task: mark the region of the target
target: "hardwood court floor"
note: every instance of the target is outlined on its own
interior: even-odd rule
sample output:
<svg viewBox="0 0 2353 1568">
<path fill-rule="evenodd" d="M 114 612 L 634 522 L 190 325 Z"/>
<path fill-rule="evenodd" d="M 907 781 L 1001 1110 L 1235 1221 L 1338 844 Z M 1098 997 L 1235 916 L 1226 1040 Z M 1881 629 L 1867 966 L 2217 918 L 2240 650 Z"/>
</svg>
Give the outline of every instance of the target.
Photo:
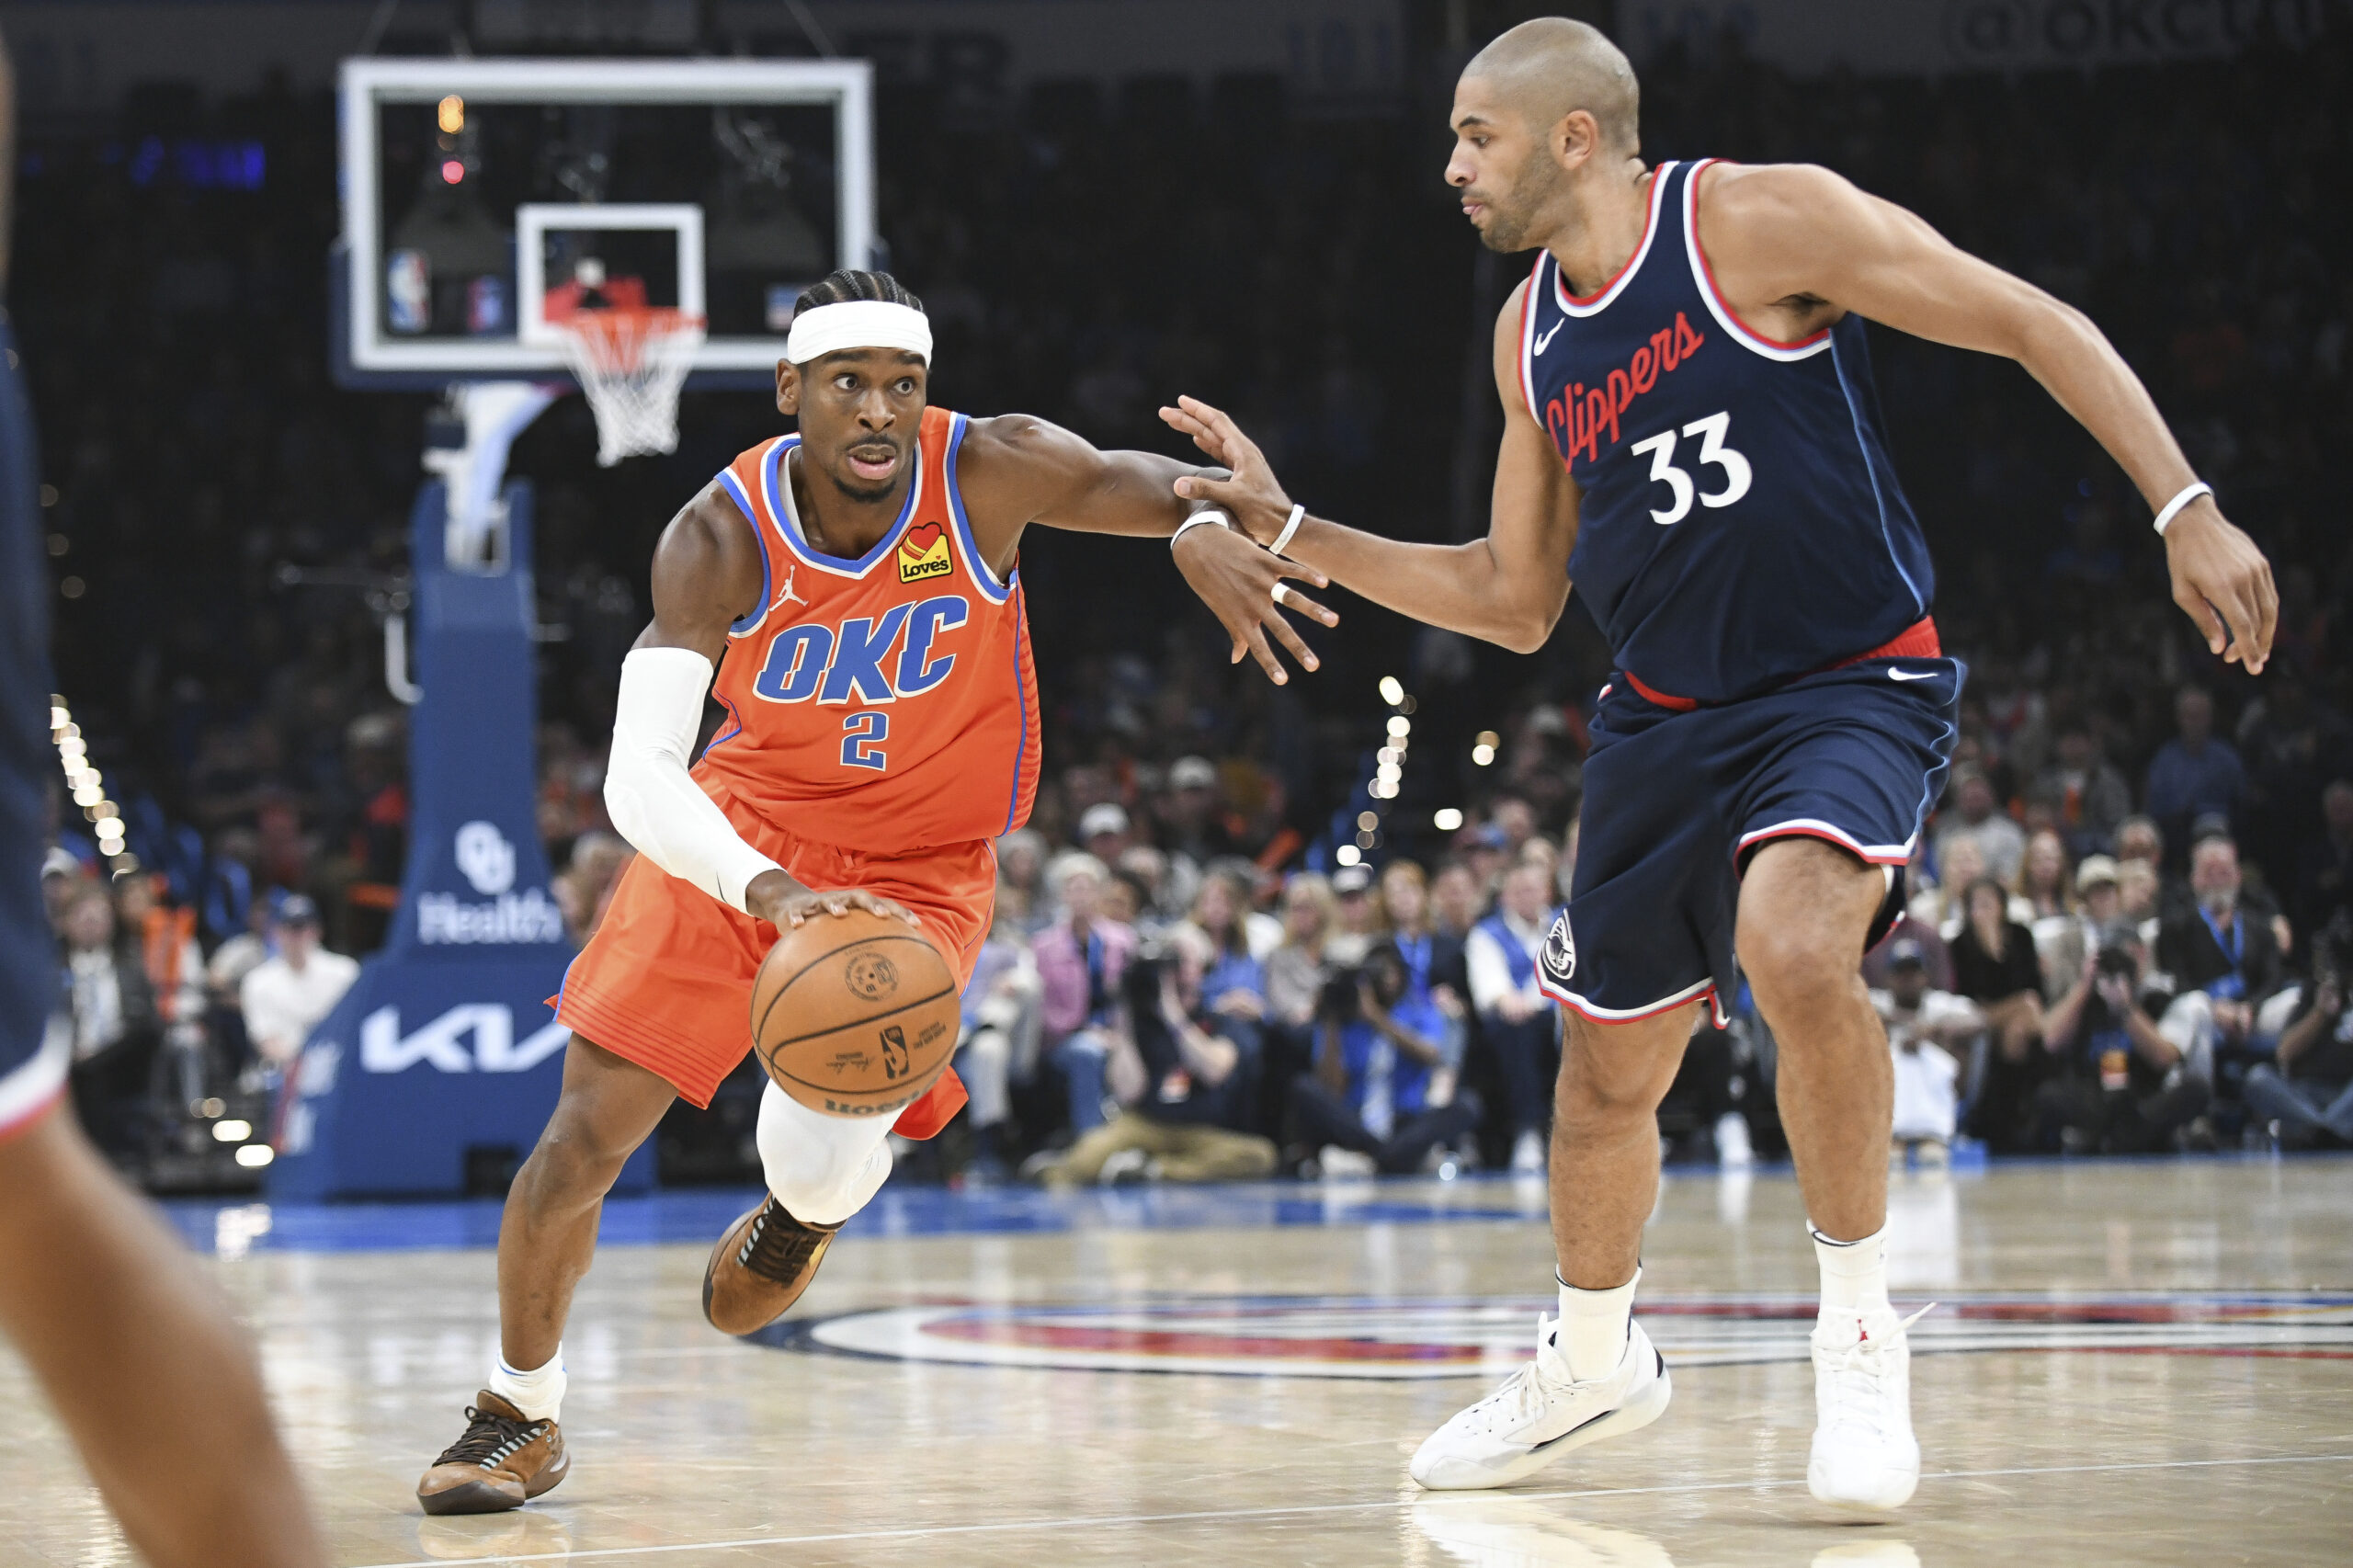
<svg viewBox="0 0 2353 1568">
<path fill-rule="evenodd" d="M 615 1206 L 568 1339 L 570 1479 L 519 1515 L 426 1520 L 410 1494 L 417 1472 L 449 1438 L 494 1345 L 491 1207 L 178 1210 L 261 1335 L 269 1378 L 345 1568 L 478 1559 L 615 1564 L 1131 1564 L 1697 1565 L 2341 1563 L 2353 1557 L 2353 1160 L 2037 1165 L 1898 1181 L 1894 1209 L 1898 1304 L 1943 1303 L 1915 1329 L 1915 1406 L 1927 1473 L 1897 1522 L 1865 1527 L 1828 1522 L 1805 1494 L 1812 1265 L 1788 1176 L 1671 1178 L 1646 1242 L 1645 1321 L 1676 1370 L 1676 1406 L 1645 1434 L 1581 1452 L 1509 1494 L 1420 1494 L 1403 1469 L 1419 1437 L 1520 1358 L 1550 1287 L 1540 1193 L 1501 1181 L 973 1198 L 891 1187 L 833 1251 L 816 1287 L 772 1345 L 725 1341 L 700 1323 L 696 1291 L 708 1239 L 737 1209 L 737 1195 L 676 1195 Z M 0 1564 L 102 1565 L 131 1562 L 17 1362 L 0 1351 Z"/>
</svg>

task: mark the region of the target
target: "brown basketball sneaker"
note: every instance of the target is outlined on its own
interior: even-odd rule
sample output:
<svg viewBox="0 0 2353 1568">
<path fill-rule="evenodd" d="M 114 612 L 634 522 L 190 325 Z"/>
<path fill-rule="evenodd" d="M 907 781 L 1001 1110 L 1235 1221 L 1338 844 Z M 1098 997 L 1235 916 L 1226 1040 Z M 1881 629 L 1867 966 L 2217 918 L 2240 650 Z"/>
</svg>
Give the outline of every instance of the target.
<svg viewBox="0 0 2353 1568">
<path fill-rule="evenodd" d="M 808 1224 L 793 1218 L 771 1194 L 756 1209 L 740 1217 L 713 1248 L 701 1292 L 705 1315 L 713 1326 L 731 1335 L 749 1335 L 775 1321 L 797 1301 L 815 1275 L 824 1252 L 840 1227 Z"/>
<path fill-rule="evenodd" d="M 466 1413 L 468 1426 L 459 1440 L 443 1452 L 419 1481 L 416 1495 L 428 1515 L 473 1514 L 511 1510 L 555 1487 L 567 1474 L 569 1460 L 557 1423 L 553 1419 L 528 1420 L 508 1402 L 484 1389 Z"/>
</svg>

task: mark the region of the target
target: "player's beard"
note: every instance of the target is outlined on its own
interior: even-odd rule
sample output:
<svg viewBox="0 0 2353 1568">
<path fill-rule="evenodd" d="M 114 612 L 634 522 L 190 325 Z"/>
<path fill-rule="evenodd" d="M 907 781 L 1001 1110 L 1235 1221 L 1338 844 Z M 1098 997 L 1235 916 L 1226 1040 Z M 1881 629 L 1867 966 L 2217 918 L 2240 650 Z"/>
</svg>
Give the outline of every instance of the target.
<svg viewBox="0 0 2353 1568">
<path fill-rule="evenodd" d="M 1540 154 L 1529 157 L 1523 165 L 1519 179 L 1506 200 L 1488 200 L 1489 222 L 1481 233 L 1482 244 L 1489 250 L 1506 255 L 1534 248 L 1539 242 L 1531 236 L 1538 216 L 1559 189 L 1566 176 L 1552 160 Z"/>
</svg>

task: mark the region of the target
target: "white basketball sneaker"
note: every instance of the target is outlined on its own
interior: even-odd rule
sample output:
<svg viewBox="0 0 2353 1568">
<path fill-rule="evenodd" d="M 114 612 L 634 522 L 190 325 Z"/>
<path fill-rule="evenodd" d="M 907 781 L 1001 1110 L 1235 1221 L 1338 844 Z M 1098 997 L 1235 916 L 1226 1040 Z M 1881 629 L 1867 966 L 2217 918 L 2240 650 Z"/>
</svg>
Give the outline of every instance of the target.
<svg viewBox="0 0 2353 1568">
<path fill-rule="evenodd" d="M 1861 1312 L 1824 1310 L 1810 1338 L 1819 1414 L 1808 1466 L 1808 1485 L 1814 1499 L 1838 1509 L 1873 1513 L 1898 1508 L 1913 1495 L 1919 1476 L 1920 1458 L 1909 1411 L 1908 1327 L 1929 1308 L 1900 1320 L 1889 1306 Z"/>
<path fill-rule="evenodd" d="M 1536 1356 L 1492 1394 L 1461 1412 L 1423 1443 L 1410 1464 L 1411 1477 L 1424 1488 L 1446 1490 L 1499 1487 L 1522 1479 L 1577 1447 L 1639 1430 L 1661 1415 L 1671 1399 L 1671 1381 L 1659 1354 L 1638 1324 L 1630 1323 L 1625 1350 L 1618 1368 L 1602 1378 L 1575 1381 L 1556 1340 L 1557 1319 L 1540 1316 Z"/>
</svg>

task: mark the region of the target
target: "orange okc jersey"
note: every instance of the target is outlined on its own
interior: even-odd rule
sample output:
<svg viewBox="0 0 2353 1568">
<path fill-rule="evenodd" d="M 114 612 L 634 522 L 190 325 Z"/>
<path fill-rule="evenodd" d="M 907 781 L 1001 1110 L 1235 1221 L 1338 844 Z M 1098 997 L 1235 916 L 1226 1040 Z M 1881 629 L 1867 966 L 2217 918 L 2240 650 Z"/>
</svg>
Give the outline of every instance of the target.
<svg viewBox="0 0 2353 1568">
<path fill-rule="evenodd" d="M 766 575 L 761 609 L 733 626 L 713 692 L 731 715 L 697 765 L 749 808 L 807 839 L 889 854 L 995 837 L 1027 821 L 1039 773 L 1040 735 L 1034 672 L 1017 572 L 1001 584 L 979 557 L 955 477 L 968 417 L 931 408 L 923 415 L 915 475 L 897 523 L 866 556 L 854 561 L 820 553 L 801 532 L 786 465 L 801 437 L 788 435 L 745 452 L 718 476 L 759 538 Z"/>
</svg>

